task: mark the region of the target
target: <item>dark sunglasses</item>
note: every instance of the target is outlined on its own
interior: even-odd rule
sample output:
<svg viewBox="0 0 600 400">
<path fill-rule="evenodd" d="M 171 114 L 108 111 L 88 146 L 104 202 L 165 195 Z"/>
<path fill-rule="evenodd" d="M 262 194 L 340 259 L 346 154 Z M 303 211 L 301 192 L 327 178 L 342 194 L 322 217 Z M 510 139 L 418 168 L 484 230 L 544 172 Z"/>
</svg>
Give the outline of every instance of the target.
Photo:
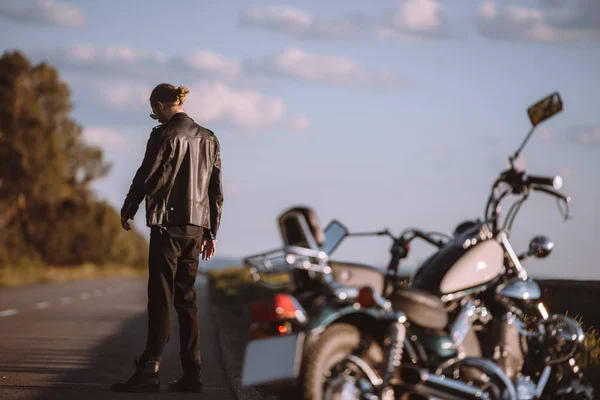
<svg viewBox="0 0 600 400">
<path fill-rule="evenodd" d="M 153 120 L 157 120 L 160 118 L 153 112 L 149 115 Z M 156 102 L 155 104 L 154 102 L 154 106 L 155 106 L 160 102 Z"/>
</svg>

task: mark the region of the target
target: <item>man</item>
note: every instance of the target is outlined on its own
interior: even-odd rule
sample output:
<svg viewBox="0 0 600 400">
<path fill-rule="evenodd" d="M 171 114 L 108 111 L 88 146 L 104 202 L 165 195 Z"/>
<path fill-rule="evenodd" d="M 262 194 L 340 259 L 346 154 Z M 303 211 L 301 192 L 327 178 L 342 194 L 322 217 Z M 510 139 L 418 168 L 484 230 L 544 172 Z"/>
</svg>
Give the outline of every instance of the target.
<svg viewBox="0 0 600 400">
<path fill-rule="evenodd" d="M 159 371 L 160 361 L 169 338 L 173 298 L 180 325 L 180 356 L 183 369 L 183 378 L 170 383 L 169 390 L 202 392 L 199 334 L 197 314 L 195 283 L 200 255 L 204 261 L 210 259 L 216 252 L 216 239 L 222 212 L 223 194 L 221 176 L 220 144 L 213 132 L 195 123 L 182 109 L 188 89 L 163 83 L 155 88 L 150 97 L 151 117 L 162 123 L 153 129 L 149 139 L 143 161 L 134 178 L 121 210 L 121 223 L 124 229 L 131 230 L 128 219 L 133 219 L 143 198 L 145 197 L 147 226 L 151 227 L 149 259 L 148 302 L 148 334 L 146 347 L 139 360 L 135 360 L 136 371 L 127 382 L 112 384 L 111 390 L 133 392 L 160 391 Z"/>
</svg>

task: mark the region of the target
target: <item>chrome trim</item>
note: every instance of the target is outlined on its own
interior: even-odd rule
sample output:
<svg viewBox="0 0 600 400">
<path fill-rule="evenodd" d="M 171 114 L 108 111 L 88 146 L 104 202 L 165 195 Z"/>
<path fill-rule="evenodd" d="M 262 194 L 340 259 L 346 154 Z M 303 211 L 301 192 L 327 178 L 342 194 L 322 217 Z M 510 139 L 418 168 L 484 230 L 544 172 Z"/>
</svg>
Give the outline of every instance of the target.
<svg viewBox="0 0 600 400">
<path fill-rule="evenodd" d="M 481 285 L 472 288 L 466 289 L 456 292 L 444 295 L 441 296 L 441 300 L 446 303 L 455 300 L 457 300 L 470 295 L 475 295 L 485 291 L 497 283 L 500 278 L 504 273 L 502 270 L 499 275 L 490 281 Z"/>
<path fill-rule="evenodd" d="M 524 280 L 528 278 L 527 272 L 521 264 L 518 257 L 514 251 L 508 239 L 506 232 L 502 231 L 499 235 L 502 244 L 505 250 L 509 257 L 509 261 L 513 266 L 518 273 L 518 277 Z"/>
<path fill-rule="evenodd" d="M 535 383 L 533 379 L 529 376 L 520 375 L 514 379 L 514 384 L 519 400 L 535 400 L 540 398 L 537 395 L 537 388 Z"/>
<path fill-rule="evenodd" d="M 554 322 L 562 321 L 571 332 L 567 332 L 568 338 L 566 341 L 565 337 L 557 339 L 561 342 L 554 344 L 562 346 L 566 342 L 572 345 L 570 350 L 565 354 L 555 359 L 549 359 L 546 361 L 546 365 L 553 365 L 562 363 L 573 357 L 582 346 L 585 339 L 585 335 L 579 324 L 571 318 L 560 314 L 555 314 L 548 319 L 541 322 L 540 326 L 547 328 L 546 325 L 552 324 Z M 547 330 L 546 339 L 547 340 L 551 338 L 558 338 L 562 333 L 554 329 Z"/>
<path fill-rule="evenodd" d="M 383 380 L 379 376 L 377 372 L 366 362 L 360 358 L 354 355 L 347 355 L 346 359 L 356 365 L 365 375 L 368 379 L 371 384 L 376 387 L 382 384 Z"/>
<path fill-rule="evenodd" d="M 511 299 L 522 300 L 538 299 L 541 298 L 541 290 L 537 282 L 530 278 L 525 280 L 515 277 L 499 285 L 496 290 L 497 295 Z"/>
<path fill-rule="evenodd" d="M 536 388 L 536 392 L 537 398 L 541 398 L 542 394 L 549 379 L 552 368 L 550 366 L 546 366 L 543 371 L 541 375 Z"/>
<path fill-rule="evenodd" d="M 472 327 L 474 322 L 480 320 L 485 326 L 492 317 L 486 307 L 475 303 L 470 298 L 462 299 L 460 313 L 454 321 L 450 330 L 450 334 L 455 347 L 458 347 L 464 340 L 464 339 Z"/>
<path fill-rule="evenodd" d="M 380 295 L 374 291 L 373 295 L 375 303 L 382 309 L 386 311 L 392 311 L 392 309 L 391 302 Z M 398 321 L 403 323 L 406 321 L 406 317 L 404 313 L 400 312 L 394 313 L 397 314 Z M 404 318 L 404 320 L 400 321 L 401 318 Z"/>
<path fill-rule="evenodd" d="M 295 315 L 297 322 L 301 324 L 302 325 L 306 325 L 308 322 L 308 318 L 305 310 L 296 297 L 290 294 L 286 294 L 291 300 L 296 310 Z"/>
<path fill-rule="evenodd" d="M 337 301 L 345 303 L 346 302 L 351 302 L 355 301 L 358 296 L 359 288 L 354 286 L 341 286 L 332 288 L 332 293 Z"/>
<path fill-rule="evenodd" d="M 532 255 L 538 258 L 543 258 L 548 257 L 551 253 L 554 247 L 554 243 L 547 237 L 543 235 L 538 235 L 533 238 L 530 242 L 528 254 Z"/>
<path fill-rule="evenodd" d="M 452 325 L 450 331 L 450 335 L 456 348 L 461 344 L 468 333 L 472 325 L 473 321 L 473 316 L 475 313 L 475 308 L 476 308 L 471 299 L 466 299 L 463 303 L 459 314 Z"/>
<path fill-rule="evenodd" d="M 503 313 L 501 321 L 508 323 L 516 329 L 520 335 L 527 337 L 537 337 L 541 336 L 539 332 L 531 332 L 527 330 L 523 321 L 519 317 L 518 315 L 512 312 L 508 312 L 504 314 Z"/>
<path fill-rule="evenodd" d="M 408 365 L 402 368 L 403 372 L 401 374 L 409 390 L 425 396 L 432 397 L 438 399 L 451 400 L 474 399 L 489 399 L 489 395 L 479 388 L 444 375 L 436 375 L 424 369 Z M 418 374 L 418 381 L 414 383 L 406 381 L 405 373 L 410 370 Z M 516 400 L 516 397 L 510 400 Z"/>
<path fill-rule="evenodd" d="M 465 358 L 460 361 L 463 365 L 472 366 L 483 371 L 487 374 L 496 376 L 505 386 L 508 392 L 508 398 L 504 400 L 518 400 L 517 394 L 513 384 L 503 371 L 497 364 L 492 361 L 488 359 L 482 358 Z"/>
</svg>

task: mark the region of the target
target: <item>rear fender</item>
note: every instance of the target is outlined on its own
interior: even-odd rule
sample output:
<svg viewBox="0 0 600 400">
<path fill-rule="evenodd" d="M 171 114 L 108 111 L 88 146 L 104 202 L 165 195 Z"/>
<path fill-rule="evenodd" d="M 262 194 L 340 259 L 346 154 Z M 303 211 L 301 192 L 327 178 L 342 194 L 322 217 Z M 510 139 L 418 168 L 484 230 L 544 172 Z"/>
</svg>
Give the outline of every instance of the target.
<svg viewBox="0 0 600 400">
<path fill-rule="evenodd" d="M 316 343 L 322 333 L 330 326 L 335 323 L 347 323 L 357 327 L 360 331 L 365 333 L 370 336 L 384 349 L 384 339 L 389 328 L 389 321 L 378 319 L 376 310 L 364 308 L 356 308 L 353 306 L 349 306 L 341 308 L 336 308 L 325 306 L 320 313 L 312 317 L 307 327 L 307 336 L 305 342 L 305 350 L 306 350 Z M 418 362 L 419 357 L 413 344 L 410 340 L 410 327 L 408 327 L 405 343 L 404 355 L 415 363 Z M 307 350 L 304 354 L 308 354 Z"/>
</svg>

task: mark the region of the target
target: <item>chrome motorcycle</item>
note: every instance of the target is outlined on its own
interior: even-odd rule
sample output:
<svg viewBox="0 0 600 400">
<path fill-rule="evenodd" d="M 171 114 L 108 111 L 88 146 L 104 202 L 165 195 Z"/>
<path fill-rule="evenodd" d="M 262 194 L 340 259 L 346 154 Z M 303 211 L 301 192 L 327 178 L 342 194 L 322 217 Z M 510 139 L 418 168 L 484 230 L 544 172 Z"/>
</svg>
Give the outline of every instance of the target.
<svg viewBox="0 0 600 400">
<path fill-rule="evenodd" d="M 409 286 L 440 297 L 452 321 L 449 332 L 455 347 L 462 349 L 462 356 L 475 357 L 483 356 L 494 361 L 513 382 L 519 399 L 573 399 L 590 400 L 594 398 L 593 390 L 585 381 L 574 357 L 581 350 L 585 336 L 578 322 L 565 315 L 552 315 L 542 300 L 540 287 L 528 274 L 522 263 L 527 257 L 547 257 L 555 246 L 546 236 L 537 236 L 531 241 L 528 252 L 518 255 L 509 241 L 510 231 L 519 209 L 533 191 L 556 197 L 566 221 L 569 217 L 570 198 L 558 192 L 562 185 L 561 176 L 545 177 L 531 175 L 514 167 L 514 162 L 521 152 L 537 125 L 562 110 L 562 101 L 558 93 L 554 93 L 530 107 L 528 113 L 533 127 L 515 154 L 508 158 L 512 167 L 502 173 L 493 185 L 485 211 L 485 220 L 468 221 L 457 228 L 454 237 L 421 264 L 410 280 Z M 521 196 L 509 209 L 504 224 L 500 227 L 501 201 L 509 195 Z"/>
<path fill-rule="evenodd" d="M 402 297 L 394 308 L 380 295 L 386 288 L 397 285 L 392 276 L 366 265 L 335 261 L 329 257 L 347 236 L 391 235 L 388 231 L 365 233 L 350 233 L 339 221 L 333 220 L 322 235 L 313 211 L 306 208 L 293 208 L 279 218 L 284 247 L 248 257 L 244 260 L 255 280 L 276 290 L 272 298 L 261 304 L 252 305 L 252 340 L 247 344 L 242 372 L 242 385 L 260 387 L 264 393 L 274 394 L 283 399 L 394 399 L 403 394 L 435 395 L 439 399 L 464 399 L 517 400 L 512 384 L 496 364 L 482 358 L 459 359 L 457 350 L 445 330 L 448 319 L 440 300 L 432 295 L 407 288 L 395 290 Z M 432 372 L 426 383 L 407 387 L 402 384 L 401 374 L 411 377 L 424 371 Z M 404 241 L 409 233 L 439 247 L 445 242 L 436 238 L 439 234 L 409 230 L 402 237 Z M 270 276 L 281 273 L 289 275 L 289 281 L 275 286 L 268 282 Z M 392 247 L 392 263 L 397 263 L 406 253 L 404 247 Z M 411 366 L 400 369 L 403 359 Z M 441 378 L 433 376 L 437 372 L 446 376 Z"/>
</svg>

